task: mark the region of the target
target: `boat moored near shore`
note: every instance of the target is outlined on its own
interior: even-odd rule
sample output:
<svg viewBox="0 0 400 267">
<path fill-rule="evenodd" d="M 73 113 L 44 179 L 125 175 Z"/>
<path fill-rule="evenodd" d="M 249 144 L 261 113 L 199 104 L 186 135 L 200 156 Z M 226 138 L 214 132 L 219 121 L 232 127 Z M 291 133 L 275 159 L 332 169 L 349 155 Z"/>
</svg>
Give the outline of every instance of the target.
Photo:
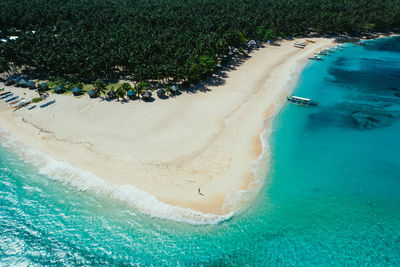
<svg viewBox="0 0 400 267">
<path fill-rule="evenodd" d="M 323 60 L 322 57 L 316 55 L 312 57 L 307 58 L 310 60 L 314 60 L 321 61 Z"/>
<path fill-rule="evenodd" d="M 287 99 L 289 102 L 297 105 L 306 106 L 314 106 L 318 105 L 318 102 L 312 101 L 311 99 L 307 98 L 300 97 L 296 96 L 288 96 Z"/>
</svg>

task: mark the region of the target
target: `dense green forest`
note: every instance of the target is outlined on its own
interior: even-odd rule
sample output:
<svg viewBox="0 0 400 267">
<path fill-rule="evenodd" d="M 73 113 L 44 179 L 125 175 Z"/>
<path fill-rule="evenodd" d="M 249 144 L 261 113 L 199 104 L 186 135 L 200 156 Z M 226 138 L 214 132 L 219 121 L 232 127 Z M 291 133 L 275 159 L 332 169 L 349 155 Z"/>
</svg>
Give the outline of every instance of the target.
<svg viewBox="0 0 400 267">
<path fill-rule="evenodd" d="M 397 30 L 400 26 L 400 0 L 0 0 L 0 38 L 19 36 L 17 40 L 0 41 L 0 71 L 8 70 L 11 66 L 15 67 L 28 66 L 37 72 L 55 77 L 72 77 L 82 80 L 91 80 L 122 75 L 136 81 L 160 80 L 171 77 L 177 82 L 187 80 L 194 81 L 212 72 L 218 62 L 219 57 L 227 53 L 230 46 L 240 48 L 248 39 L 267 40 L 280 36 L 284 37 L 304 35 L 311 31 L 326 34 L 342 33 L 355 34 L 370 31 L 380 31 Z"/>
</svg>

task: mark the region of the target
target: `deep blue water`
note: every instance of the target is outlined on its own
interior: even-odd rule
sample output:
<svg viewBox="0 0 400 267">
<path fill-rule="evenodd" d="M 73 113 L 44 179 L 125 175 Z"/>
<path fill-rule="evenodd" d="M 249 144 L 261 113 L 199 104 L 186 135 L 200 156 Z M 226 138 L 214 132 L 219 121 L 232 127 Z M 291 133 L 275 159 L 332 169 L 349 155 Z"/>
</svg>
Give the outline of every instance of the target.
<svg viewBox="0 0 400 267">
<path fill-rule="evenodd" d="M 314 99 L 320 102 L 320 106 L 308 108 L 287 104 L 275 120 L 273 133 L 270 140 L 273 160 L 265 185 L 251 207 L 227 221 L 214 225 L 198 226 L 150 217 L 142 214 L 133 207 L 116 199 L 90 191 L 81 191 L 39 173 L 37 168 L 19 158 L 5 147 L 0 145 L 0 265 L 99 265 L 202 265 L 206 266 L 237 265 L 264 265 L 295 266 L 299 265 L 340 266 L 347 265 L 400 266 L 400 38 L 391 38 L 367 43 L 365 47 L 347 45 L 344 49 L 325 57 L 323 62 L 311 62 L 303 72 L 294 94 Z"/>
</svg>

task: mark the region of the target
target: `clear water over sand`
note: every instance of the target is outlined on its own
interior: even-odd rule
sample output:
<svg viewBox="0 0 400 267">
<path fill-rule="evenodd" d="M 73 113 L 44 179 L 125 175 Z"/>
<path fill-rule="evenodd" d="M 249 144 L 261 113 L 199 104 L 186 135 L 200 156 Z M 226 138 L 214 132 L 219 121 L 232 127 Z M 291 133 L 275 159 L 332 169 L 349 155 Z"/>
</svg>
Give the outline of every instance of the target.
<svg viewBox="0 0 400 267">
<path fill-rule="evenodd" d="M 264 186 L 254 204 L 245 211 L 224 222 L 214 225 L 197 226 L 145 216 L 127 204 L 93 191 L 82 191 L 40 174 L 36 168 L 18 158 L 4 146 L 0 146 L 0 265 L 30 264 L 72 264 L 99 265 L 104 264 L 127 265 L 133 264 L 182 265 L 268 264 L 273 265 L 400 265 L 400 38 L 393 38 L 370 42 L 364 47 L 351 45 L 325 58 L 324 62 L 311 62 L 304 70 L 294 94 L 314 99 L 320 102 L 320 106 L 307 108 L 287 104 L 275 120 L 273 133 L 270 141 L 273 160 Z"/>
</svg>

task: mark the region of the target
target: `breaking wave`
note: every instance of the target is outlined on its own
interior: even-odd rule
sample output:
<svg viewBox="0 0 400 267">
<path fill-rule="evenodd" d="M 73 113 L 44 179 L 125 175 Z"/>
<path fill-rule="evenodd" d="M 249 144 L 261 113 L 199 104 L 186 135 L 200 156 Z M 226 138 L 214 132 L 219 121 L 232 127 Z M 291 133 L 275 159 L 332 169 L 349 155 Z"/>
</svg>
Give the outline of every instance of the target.
<svg viewBox="0 0 400 267">
<path fill-rule="evenodd" d="M 228 220 L 235 214 L 245 209 L 253 201 L 264 184 L 267 171 L 270 164 L 270 150 L 268 140 L 272 130 L 272 120 L 283 105 L 285 97 L 292 89 L 290 85 L 293 81 L 291 74 L 287 76 L 285 83 L 274 98 L 273 107 L 272 111 L 262 124 L 263 131 L 260 135 L 262 147 L 262 152 L 252 164 L 253 180 L 245 190 L 241 190 L 228 194 L 223 204 L 223 211 L 230 211 L 225 215 L 208 214 L 182 207 L 170 205 L 160 201 L 154 196 L 131 185 L 114 185 L 104 180 L 99 178 L 92 173 L 72 166 L 68 163 L 64 161 L 60 161 L 41 153 L 31 146 L 21 143 L 10 133 L 4 129 L 0 129 L 0 140 L 2 145 L 6 148 L 14 152 L 21 158 L 36 167 L 40 174 L 44 175 L 50 179 L 58 181 L 62 184 L 72 186 L 81 191 L 85 191 L 89 190 L 98 194 L 103 194 L 127 203 L 134 206 L 141 212 L 147 215 L 154 217 L 188 223 L 196 225 L 215 224 Z M 297 67 L 292 69 L 291 73 L 298 71 Z"/>
<path fill-rule="evenodd" d="M 161 202 L 154 196 L 131 185 L 114 185 L 99 178 L 92 173 L 72 166 L 68 163 L 54 159 L 38 151 L 31 146 L 21 143 L 6 130 L 0 128 L 0 141 L 3 147 L 13 152 L 18 156 L 36 168 L 40 174 L 44 175 L 50 179 L 58 181 L 62 184 L 72 186 L 81 191 L 87 191 L 89 190 L 98 194 L 106 195 L 134 206 L 141 212 L 147 215 L 154 217 L 188 223 L 196 225 L 211 224 L 216 224 L 229 219 L 234 215 L 234 211 L 224 215 L 206 214 L 198 211 L 178 206 L 174 206 Z"/>
</svg>

